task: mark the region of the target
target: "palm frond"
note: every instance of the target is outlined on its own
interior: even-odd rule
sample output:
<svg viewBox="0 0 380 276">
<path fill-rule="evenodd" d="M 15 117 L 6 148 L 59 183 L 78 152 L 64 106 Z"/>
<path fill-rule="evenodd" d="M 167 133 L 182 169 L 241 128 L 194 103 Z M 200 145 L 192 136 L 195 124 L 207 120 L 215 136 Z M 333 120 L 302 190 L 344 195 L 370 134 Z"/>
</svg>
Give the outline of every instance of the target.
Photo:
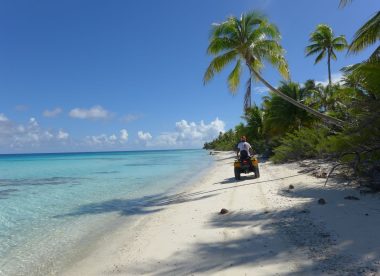
<svg viewBox="0 0 380 276">
<path fill-rule="evenodd" d="M 345 35 L 340 35 L 338 36 L 334 38 L 333 37 L 332 44 L 338 43 L 336 44 L 346 44 L 347 46 L 347 41 Z"/>
<path fill-rule="evenodd" d="M 277 68 L 282 77 L 286 80 L 290 80 L 290 72 L 287 61 L 286 60 L 282 55 L 281 58 L 280 56 L 276 62 L 277 64 Z"/>
<path fill-rule="evenodd" d="M 281 37 L 278 28 L 273 24 L 268 23 L 270 22 L 263 21 L 258 28 L 255 29 L 251 31 L 249 38 L 248 36 L 248 41 L 254 41 L 263 39 L 267 39 L 280 40 Z"/>
<path fill-rule="evenodd" d="M 354 79 L 358 82 L 368 91 L 372 91 L 380 95 L 380 91 L 378 89 L 380 86 L 380 63 L 361 62 L 363 63 L 360 63 L 345 67 L 341 70 L 344 74 L 345 77 L 349 76 Z"/>
<path fill-rule="evenodd" d="M 317 48 L 313 50 L 306 49 L 306 55 L 307 57 L 318 53 L 324 50 L 322 49 L 324 48 Z"/>
<path fill-rule="evenodd" d="M 306 124 L 310 123 L 313 118 L 308 115 L 305 111 L 296 107 L 288 102 L 284 100 L 276 94 L 270 93 L 268 98 L 267 96 L 264 102 L 265 120 L 265 126 L 271 131 L 275 132 L 270 134 L 274 135 L 298 128 L 300 124 Z M 281 82 L 281 83 L 278 89 L 284 94 L 299 102 L 305 101 L 305 98 L 301 90 L 302 90 L 298 84 L 289 82 Z M 288 116 L 284 116 L 285 113 Z"/>
<path fill-rule="evenodd" d="M 311 37 L 320 38 L 324 39 L 325 41 L 326 39 L 333 40 L 329 38 L 331 38 L 334 36 L 333 32 L 330 26 L 329 26 L 325 24 L 319 24 L 318 26 L 317 24 L 316 31 L 313 33 L 312 33 Z"/>
<path fill-rule="evenodd" d="M 311 44 L 309 45 L 305 48 L 306 52 L 315 50 L 319 50 L 323 49 L 322 45 L 318 43 L 314 43 L 316 44 Z"/>
<path fill-rule="evenodd" d="M 213 78 L 215 73 L 218 73 L 222 71 L 225 66 L 235 60 L 237 56 L 237 52 L 234 50 L 232 50 L 220 56 L 218 56 L 212 60 L 210 64 L 206 70 L 203 80 L 205 84 Z"/>
<path fill-rule="evenodd" d="M 333 46 L 334 50 L 341 51 L 345 50 L 348 46 L 347 44 L 341 43 L 337 43 L 333 44 Z"/>
<path fill-rule="evenodd" d="M 267 39 L 259 41 L 250 47 L 250 52 L 253 57 L 255 57 L 256 65 L 255 67 L 251 67 L 257 71 L 257 64 L 261 64 L 260 67 L 264 66 L 263 65 L 263 60 L 265 60 L 276 67 L 280 74 L 285 79 L 289 79 L 289 72 L 287 62 L 284 56 L 285 52 L 284 50 L 278 42 L 274 40 Z"/>
<path fill-rule="evenodd" d="M 236 44 L 236 41 L 233 39 L 225 37 L 216 37 L 211 40 L 208 48 L 207 49 L 207 53 L 210 54 L 215 55 L 220 53 L 220 52 L 233 49 Z"/>
<path fill-rule="evenodd" d="M 264 23 L 262 22 L 267 22 L 267 20 L 264 15 L 256 11 L 252 11 L 245 14 L 242 14 L 241 17 L 242 25 L 244 25 L 244 29 L 246 30 L 246 36 L 248 37 L 250 32 L 260 25 Z"/>
<path fill-rule="evenodd" d="M 229 37 L 235 30 L 233 24 L 231 24 L 231 18 L 228 19 L 228 20 L 221 23 L 216 23 L 212 24 L 212 28 L 210 32 L 210 38 L 220 37 L 221 36 L 225 36 Z"/>
<path fill-rule="evenodd" d="M 334 50 L 340 51 L 344 50 L 347 46 L 347 42 L 344 36 L 342 35 L 335 37 L 332 28 L 325 24 L 320 24 L 316 27 L 315 31 L 310 34 L 309 42 L 313 43 L 305 47 L 305 52 L 306 56 L 310 56 L 316 54 L 318 55 L 315 60 L 315 64 L 321 61 L 326 55 L 329 51 L 331 54 L 331 56 L 335 61 L 337 57 L 334 52 Z"/>
<path fill-rule="evenodd" d="M 261 58 L 262 57 L 274 54 L 278 55 L 283 53 L 283 49 L 279 44 L 277 41 L 269 39 L 262 39 L 264 40 L 259 40 L 255 43 L 251 45 L 249 49 L 251 54 Z"/>
<path fill-rule="evenodd" d="M 230 91 L 233 92 L 233 95 L 236 91 L 238 86 L 239 86 L 241 74 L 242 72 L 241 60 L 239 59 L 236 63 L 235 67 L 234 68 L 231 72 L 228 77 L 228 86 Z"/>
<path fill-rule="evenodd" d="M 368 60 L 369 63 L 380 63 L 380 47 L 379 45 L 371 55 Z"/>
<path fill-rule="evenodd" d="M 316 64 L 322 60 L 326 55 L 326 50 L 323 50 L 317 57 L 315 61 L 315 65 Z"/>
<path fill-rule="evenodd" d="M 368 21 L 356 32 L 353 40 L 349 47 L 349 52 L 356 53 L 373 44 L 380 39 L 380 11 L 379 11 Z"/>
<path fill-rule="evenodd" d="M 338 51 L 342 51 L 348 47 L 348 44 L 346 39 L 344 35 L 341 35 L 333 39 L 332 43 L 331 43 L 333 48 Z"/>
</svg>

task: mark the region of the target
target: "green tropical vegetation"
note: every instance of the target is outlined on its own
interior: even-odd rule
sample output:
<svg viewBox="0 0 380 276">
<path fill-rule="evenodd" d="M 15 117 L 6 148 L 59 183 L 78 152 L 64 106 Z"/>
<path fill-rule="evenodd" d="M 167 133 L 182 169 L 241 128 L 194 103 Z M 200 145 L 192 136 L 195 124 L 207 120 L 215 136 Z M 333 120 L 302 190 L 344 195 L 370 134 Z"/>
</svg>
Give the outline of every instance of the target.
<svg viewBox="0 0 380 276">
<path fill-rule="evenodd" d="M 251 106 L 251 77 L 253 74 L 257 77 L 263 67 L 263 62 L 266 61 L 276 67 L 281 75 L 287 80 L 289 77 L 288 65 L 284 57 L 284 51 L 280 44 L 280 34 L 276 26 L 272 24 L 263 16 L 255 12 L 251 12 L 243 15 L 239 20 L 237 17 L 231 17 L 226 21 L 219 24 L 214 24 L 211 34 L 210 44 L 207 50 L 208 54 L 216 56 L 211 62 L 204 75 L 204 84 L 212 79 L 215 74 L 221 72 L 229 63 L 236 62 L 234 68 L 227 78 L 228 86 L 231 92 L 235 93 L 239 85 L 242 72 L 242 67 L 244 63 L 248 68 L 250 77 L 247 84 L 247 90 L 245 96 L 245 110 Z"/>
<path fill-rule="evenodd" d="M 204 148 L 218 150 L 234 150 L 240 136 L 245 135 L 257 153 L 268 156 L 275 162 L 284 162 L 310 158 L 327 158 L 335 160 L 351 168 L 357 176 L 370 177 L 373 188 L 380 189 L 379 177 L 380 173 L 380 12 L 379 11 L 359 28 L 350 44 L 345 41 L 344 36 L 334 37 L 332 30 L 328 25 L 318 25 L 310 38 L 311 45 L 306 47 L 307 55 L 318 54 L 316 63 L 325 56 L 332 59 L 337 58 L 334 51 L 347 49 L 348 54 L 355 54 L 370 46 L 375 47 L 374 52 L 362 62 L 341 68 L 343 79 L 338 83 L 332 83 L 329 69 L 329 84 L 323 85 L 311 80 L 301 84 L 284 79 L 275 90 L 270 88 L 270 94 L 264 97 L 261 106 L 254 105 L 245 108 L 242 122 L 233 129 L 219 135 L 215 140 L 205 143 Z M 209 81 L 215 73 L 220 72 L 230 61 L 237 61 L 236 65 L 228 80 L 230 89 L 236 91 L 241 72 L 239 67 L 244 62 L 248 67 L 252 76 L 261 81 L 259 74 L 262 67 L 262 61 L 269 59 L 274 52 L 277 58 L 272 63 L 287 76 L 288 69 L 279 40 L 279 30 L 262 17 L 250 12 L 248 17 L 243 15 L 241 20 L 231 16 L 226 22 L 213 27 L 210 45 L 208 51 L 211 55 L 218 54 L 211 63 L 205 74 L 205 81 Z M 256 37 L 252 34 L 265 25 L 265 30 L 257 31 L 261 33 L 259 41 L 269 36 L 273 42 L 268 42 L 264 49 L 256 48 L 257 53 L 251 51 L 251 44 L 259 42 L 247 38 Z M 248 35 L 237 44 L 234 31 L 245 30 L 241 34 Z M 330 117 L 338 120 L 341 124 L 331 124 Z M 325 116 L 314 116 L 310 109 Z M 328 36 L 328 43 L 320 39 L 325 35 Z M 343 1 L 339 4 L 343 6 L 352 1 Z M 308 108 L 301 108 L 293 102 L 298 103 Z M 245 26 L 241 30 L 236 26 Z"/>
<path fill-rule="evenodd" d="M 333 31 L 329 26 L 324 24 L 321 24 L 316 27 L 316 29 L 310 36 L 309 40 L 311 44 L 306 47 L 306 56 L 317 54 L 317 56 L 315 60 L 315 64 L 320 62 L 327 54 L 328 75 L 329 81 L 329 85 L 332 85 L 331 74 L 331 59 L 335 60 L 337 59 L 335 51 L 343 51 L 347 46 L 347 42 L 344 36 L 342 35 L 335 37 Z"/>
<path fill-rule="evenodd" d="M 379 11 L 367 22 L 357 31 L 353 40 L 349 47 L 349 52 L 356 53 L 366 48 L 367 47 L 377 43 L 380 38 L 380 11 Z M 379 62 L 380 56 L 380 46 L 378 46 L 369 58 L 369 61 Z"/>
<path fill-rule="evenodd" d="M 242 72 L 242 66 L 243 62 L 248 68 L 250 77 L 247 84 L 247 90 L 245 96 L 245 110 L 251 106 L 251 78 L 262 82 L 269 90 L 283 99 L 300 108 L 329 123 L 341 126 L 343 122 L 336 118 L 329 116 L 314 109 L 290 97 L 274 87 L 261 76 L 261 71 L 264 66 L 264 61 L 275 67 L 284 79 L 289 79 L 289 74 L 288 65 L 284 55 L 284 50 L 280 44 L 280 33 L 277 27 L 271 23 L 263 16 L 254 12 L 250 12 L 238 18 L 234 16 L 229 17 L 226 21 L 218 24 L 213 24 L 208 48 L 206 52 L 214 57 L 206 71 L 203 79 L 205 84 L 211 80 L 215 74 L 221 72 L 225 67 L 233 62 L 237 62 L 228 77 L 228 86 L 231 92 L 235 93 L 239 85 Z"/>
</svg>

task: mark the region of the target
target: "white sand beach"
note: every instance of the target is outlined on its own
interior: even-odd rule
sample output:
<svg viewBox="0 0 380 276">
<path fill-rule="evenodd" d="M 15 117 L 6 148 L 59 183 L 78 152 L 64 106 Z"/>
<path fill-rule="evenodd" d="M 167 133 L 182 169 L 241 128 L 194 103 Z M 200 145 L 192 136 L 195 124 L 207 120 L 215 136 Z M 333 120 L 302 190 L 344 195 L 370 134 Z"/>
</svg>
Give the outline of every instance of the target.
<svg viewBox="0 0 380 276">
<path fill-rule="evenodd" d="M 231 153 L 217 153 L 215 157 L 215 164 L 205 176 L 182 194 L 169 196 L 156 200 L 145 207 L 147 212 L 138 219 L 133 227 L 121 228 L 100 240 L 89 254 L 67 269 L 63 275 L 324 275 L 377 275 L 380 270 L 380 196 L 376 194 L 360 194 L 358 188 L 336 183 L 332 180 L 327 186 L 323 187 L 325 179 L 316 178 L 306 173 L 299 173 L 302 169 L 295 163 L 284 165 L 275 165 L 270 162 L 260 164 L 261 178 L 255 179 L 251 176 L 243 176 L 241 181 L 234 181 L 232 164 L 235 156 Z M 223 208 L 229 209 L 229 213 L 222 215 L 218 212 Z M 324 198 L 327 204 L 321 205 L 317 203 L 320 198 Z M 356 196 L 359 200 L 343 199 L 347 196 Z M 290 183 L 295 188 L 289 190 Z"/>
</svg>

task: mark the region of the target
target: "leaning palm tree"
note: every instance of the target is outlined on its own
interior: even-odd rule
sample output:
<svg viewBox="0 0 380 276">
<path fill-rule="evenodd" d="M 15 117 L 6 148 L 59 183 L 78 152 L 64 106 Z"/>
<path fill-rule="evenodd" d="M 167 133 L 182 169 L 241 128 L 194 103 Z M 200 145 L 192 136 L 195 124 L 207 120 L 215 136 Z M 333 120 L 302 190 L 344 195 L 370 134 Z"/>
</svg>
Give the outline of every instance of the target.
<svg viewBox="0 0 380 276">
<path fill-rule="evenodd" d="M 303 109 L 328 122 L 337 125 L 342 125 L 341 121 L 321 113 L 301 103 L 278 90 L 266 81 L 261 75 L 261 70 L 265 61 L 276 67 L 279 72 L 285 79 L 289 78 L 288 66 L 284 56 L 284 51 L 279 42 L 280 38 L 280 34 L 276 26 L 268 22 L 266 18 L 254 12 L 249 13 L 243 14 L 239 19 L 233 16 L 228 18 L 227 21 L 213 25 L 207 52 L 211 55 L 215 56 L 208 67 L 204 75 L 204 82 L 205 84 L 213 78 L 215 74 L 220 72 L 229 64 L 236 62 L 234 67 L 228 78 L 228 85 L 231 92 L 235 94 L 240 82 L 243 64 L 248 67 L 250 77 L 248 81 L 246 96 L 245 107 L 250 107 L 250 98 L 251 76 L 262 82 L 271 91 L 283 99 L 298 107 Z"/>
<path fill-rule="evenodd" d="M 353 40 L 349 47 L 349 52 L 356 53 L 364 49 L 380 40 L 380 11 L 379 11 L 368 21 L 356 32 Z M 368 61 L 380 61 L 380 44 L 371 55 Z"/>
<path fill-rule="evenodd" d="M 315 55 L 313 54 L 318 54 L 318 55 L 315 61 L 315 64 L 319 62 L 327 55 L 328 72 L 329 82 L 330 87 L 332 83 L 331 78 L 331 58 L 335 60 L 337 59 L 336 55 L 334 51 L 343 51 L 347 46 L 347 41 L 343 35 L 337 36 L 339 37 L 334 37 L 334 34 L 332 30 L 329 26 L 324 24 L 320 24 L 312 34 L 311 32 L 309 42 L 313 43 L 306 47 L 306 56 Z"/>
<path fill-rule="evenodd" d="M 263 66 L 263 59 L 276 66 L 282 76 L 287 79 L 289 75 L 287 63 L 284 57 L 284 51 L 279 43 L 280 35 L 276 26 L 268 22 L 264 17 L 257 13 L 253 13 L 243 14 L 240 19 L 233 17 L 228 18 L 228 20 L 220 24 L 213 24 L 213 28 L 211 34 L 210 44 L 207 51 L 210 54 L 216 56 L 207 69 L 204 76 L 204 82 L 206 83 L 214 76 L 215 72 L 219 72 L 229 63 L 236 61 L 236 65 L 228 77 L 228 87 L 231 92 L 235 94 L 240 82 L 243 64 L 247 65 L 249 72 L 249 78 L 246 85 L 246 91 L 244 103 L 244 109 L 246 110 L 251 107 L 251 78 L 254 72 L 259 72 Z"/>
</svg>

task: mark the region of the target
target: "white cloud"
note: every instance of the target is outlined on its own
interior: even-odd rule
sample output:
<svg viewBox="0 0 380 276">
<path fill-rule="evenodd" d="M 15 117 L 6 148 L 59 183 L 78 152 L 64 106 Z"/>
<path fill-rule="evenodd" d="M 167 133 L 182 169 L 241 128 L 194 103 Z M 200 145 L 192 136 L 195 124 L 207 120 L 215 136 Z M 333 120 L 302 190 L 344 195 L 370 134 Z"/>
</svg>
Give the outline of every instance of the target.
<svg viewBox="0 0 380 276">
<path fill-rule="evenodd" d="M 0 122 L 6 122 L 10 120 L 2 113 L 0 113 Z"/>
<path fill-rule="evenodd" d="M 73 109 L 69 112 L 69 116 L 73 118 L 84 119 L 106 119 L 110 117 L 111 117 L 111 113 L 99 105 L 97 105 L 89 109 L 77 108 Z"/>
<path fill-rule="evenodd" d="M 148 132 L 138 131 L 138 137 L 139 141 L 144 142 L 142 143 L 146 143 L 151 140 L 152 140 L 152 135 Z"/>
<path fill-rule="evenodd" d="M 129 142 L 129 134 L 126 129 L 122 129 L 117 133 L 94 135 L 75 139 L 66 131 L 60 128 L 55 130 L 44 128 L 40 125 L 36 118 L 32 117 L 25 123 L 19 124 L 8 119 L 5 114 L 0 113 L 0 152 L 32 152 L 90 150 L 118 150 L 128 148 Z M 154 138 L 150 132 L 146 132 L 141 130 L 137 132 L 138 145 L 156 148 L 188 148 L 201 147 L 205 141 L 209 141 L 218 136 L 220 132 L 224 132 L 225 124 L 222 120 L 217 118 L 209 123 L 202 121 L 198 122 L 194 122 L 183 120 L 176 122 L 173 127 L 173 131 L 167 132 L 163 132 Z"/>
<path fill-rule="evenodd" d="M 342 73 L 338 72 L 339 73 L 333 73 L 331 76 L 332 83 L 338 83 L 342 82 L 343 77 Z M 329 84 L 329 80 L 327 79 L 323 81 L 315 81 L 316 84 L 322 84 L 323 86 L 327 86 Z"/>
<path fill-rule="evenodd" d="M 58 107 L 52 110 L 46 110 L 43 112 L 43 116 L 51 118 L 51 117 L 55 117 L 60 114 L 63 110 L 60 108 Z"/>
<path fill-rule="evenodd" d="M 121 129 L 120 131 L 120 135 L 119 137 L 114 134 L 109 135 L 105 134 L 96 135 L 90 136 L 85 137 L 84 142 L 85 146 L 88 146 L 102 149 L 103 148 L 107 148 L 121 146 L 127 142 L 128 140 L 128 133 L 126 129 Z"/>
<path fill-rule="evenodd" d="M 33 151 L 37 151 L 38 149 L 52 147 L 58 147 L 62 144 L 60 142 L 64 137 L 68 138 L 68 133 L 62 131 L 56 132 L 55 131 L 42 128 L 34 117 L 30 118 L 27 123 L 23 124 L 18 124 L 6 118 L 5 114 L 0 114 L 0 150 L 4 151 L 8 151 L 11 149 L 18 151 L 28 152 Z"/>
<path fill-rule="evenodd" d="M 120 139 L 123 143 L 124 142 L 128 141 L 128 137 L 129 135 L 126 129 L 121 129 L 120 132 Z"/>
<path fill-rule="evenodd" d="M 178 137 L 178 133 L 172 132 L 166 132 L 168 133 L 163 133 L 158 136 L 150 145 L 150 143 L 147 145 L 162 147 L 174 147 L 178 145 L 177 141 Z"/>
<path fill-rule="evenodd" d="M 51 132 L 47 130 L 48 131 L 44 131 L 46 132 L 44 133 L 47 140 L 52 140 L 50 139 L 54 138 L 54 136 Z"/>
<path fill-rule="evenodd" d="M 58 134 L 57 135 L 57 139 L 62 140 L 66 140 L 68 139 L 69 135 L 68 133 L 63 131 L 64 130 L 59 130 Z"/>
<path fill-rule="evenodd" d="M 116 144 L 117 140 L 117 137 L 113 134 L 109 136 L 105 134 L 100 134 L 102 135 L 92 136 L 88 136 L 85 138 L 85 142 L 87 145 L 94 146 L 100 146 L 100 148 L 105 147 Z"/>
<path fill-rule="evenodd" d="M 37 121 L 34 117 L 31 117 L 29 120 L 29 128 L 38 128 L 39 126 L 38 122 Z"/>
<path fill-rule="evenodd" d="M 117 136 L 115 134 L 111 134 L 113 135 L 109 136 L 109 140 L 112 144 L 113 143 L 117 141 Z"/>
<path fill-rule="evenodd" d="M 41 127 L 36 118 L 32 117 L 25 123 L 19 124 L 8 119 L 5 114 L 0 113 L 0 153 L 13 152 L 48 152 L 86 150 L 111 150 L 109 149 L 116 150 L 124 148 L 128 145 L 128 133 L 126 129 L 120 129 L 120 135 L 111 134 L 111 135 L 104 134 L 89 136 L 83 138 L 73 139 L 69 133 L 62 129 L 49 129 Z"/>
<path fill-rule="evenodd" d="M 215 120 L 207 124 L 202 121 L 200 123 L 190 122 L 183 120 L 175 123 L 175 132 L 166 132 L 161 134 L 155 139 L 148 143 L 149 146 L 162 147 L 199 147 L 203 146 L 204 142 L 209 141 L 216 138 L 220 132 L 225 132 L 225 124 L 221 119 L 216 118 Z"/>
</svg>

